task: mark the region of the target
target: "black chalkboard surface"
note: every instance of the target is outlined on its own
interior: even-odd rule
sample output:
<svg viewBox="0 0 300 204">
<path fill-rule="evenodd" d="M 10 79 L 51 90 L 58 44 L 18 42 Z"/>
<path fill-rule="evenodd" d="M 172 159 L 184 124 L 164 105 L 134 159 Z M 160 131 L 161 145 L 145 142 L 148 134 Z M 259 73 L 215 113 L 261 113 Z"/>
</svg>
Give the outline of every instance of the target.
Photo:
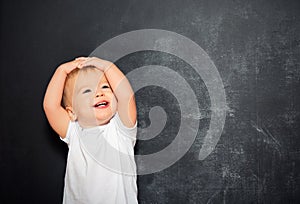
<svg viewBox="0 0 300 204">
<path fill-rule="evenodd" d="M 49 126 L 42 108 L 43 97 L 50 78 L 57 66 L 78 56 L 100 55 L 113 60 L 137 87 L 142 84 L 136 92 L 138 115 L 138 140 L 135 148 L 138 170 L 138 201 L 142 203 L 300 203 L 300 44 L 300 2 L 296 0 L 287 1 L 279 0 L 268 1 L 198 0 L 173 0 L 155 1 L 118 0 L 58 1 L 13 1 L 1 1 L 1 81 L 1 121 L 0 148 L 0 203 L 62 203 L 64 177 L 68 148 Z M 148 31 L 141 35 L 135 36 L 135 40 L 117 41 L 115 37 L 137 31 Z M 113 39 L 114 44 L 103 52 L 96 49 Z M 142 157 L 160 152 L 158 157 Z M 158 166 L 172 160 L 159 170 Z M 171 146 L 175 147 L 169 151 L 162 152 Z"/>
</svg>

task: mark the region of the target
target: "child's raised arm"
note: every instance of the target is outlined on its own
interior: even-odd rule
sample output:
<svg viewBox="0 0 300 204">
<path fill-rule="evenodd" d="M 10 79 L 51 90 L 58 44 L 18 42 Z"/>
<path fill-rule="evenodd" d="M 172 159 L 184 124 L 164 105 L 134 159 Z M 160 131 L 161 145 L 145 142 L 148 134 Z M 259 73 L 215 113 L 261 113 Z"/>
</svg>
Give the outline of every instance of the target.
<svg viewBox="0 0 300 204">
<path fill-rule="evenodd" d="M 137 117 L 136 114 L 136 105 L 133 91 L 131 86 L 128 80 L 125 75 L 121 72 L 117 66 L 111 62 L 94 57 L 88 58 L 79 58 L 85 60 L 79 65 L 79 69 L 84 66 L 92 65 L 104 72 L 107 79 L 117 99 L 118 103 L 117 110 L 121 120 L 126 127 L 132 127 L 135 125 Z"/>
<path fill-rule="evenodd" d="M 63 94 L 64 86 L 67 75 L 74 69 L 78 68 L 78 65 L 84 60 L 78 59 L 68 62 L 59 66 L 56 70 L 49 83 L 44 97 L 43 107 L 48 120 L 51 126 L 56 132 L 58 134 L 63 138 L 65 138 L 70 118 L 66 110 L 61 106 L 61 102 Z"/>
</svg>

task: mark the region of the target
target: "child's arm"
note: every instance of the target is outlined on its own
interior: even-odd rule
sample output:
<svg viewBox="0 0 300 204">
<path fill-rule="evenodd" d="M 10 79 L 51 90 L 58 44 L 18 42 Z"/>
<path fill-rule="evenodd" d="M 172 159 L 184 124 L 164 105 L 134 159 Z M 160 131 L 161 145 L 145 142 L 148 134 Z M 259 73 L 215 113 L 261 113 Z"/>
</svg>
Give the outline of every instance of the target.
<svg viewBox="0 0 300 204">
<path fill-rule="evenodd" d="M 135 125 L 137 116 L 136 115 L 136 105 L 133 91 L 129 82 L 125 75 L 121 72 L 117 66 L 111 62 L 94 57 L 89 58 L 79 58 L 85 60 L 79 67 L 90 65 L 92 65 L 104 72 L 107 79 L 117 99 L 118 103 L 117 110 L 121 120 L 123 124 L 127 127 L 132 127 Z"/>
<path fill-rule="evenodd" d="M 81 60 L 73 60 L 75 61 L 68 62 L 59 66 L 56 70 L 49 83 L 44 97 L 43 107 L 48 120 L 52 128 L 63 138 L 65 138 L 68 126 L 68 124 L 70 120 L 69 116 L 66 110 L 61 106 L 61 102 L 64 88 L 65 81 L 67 76 L 73 69 L 77 68 L 79 63 L 83 61 Z"/>
</svg>

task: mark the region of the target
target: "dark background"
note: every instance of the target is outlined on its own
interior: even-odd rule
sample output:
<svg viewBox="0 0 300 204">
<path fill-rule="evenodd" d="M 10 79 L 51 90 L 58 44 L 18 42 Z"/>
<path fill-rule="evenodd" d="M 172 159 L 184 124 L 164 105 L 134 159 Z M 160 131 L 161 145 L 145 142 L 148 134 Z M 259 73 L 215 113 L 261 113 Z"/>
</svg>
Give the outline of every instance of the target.
<svg viewBox="0 0 300 204">
<path fill-rule="evenodd" d="M 206 89 L 200 76 L 195 75 L 186 63 L 175 57 L 164 53 L 145 51 L 132 54 L 121 59 L 116 63 L 125 73 L 138 66 L 155 64 L 167 66 L 180 73 L 188 82 L 194 90 L 199 100 L 199 106 L 208 116 L 201 119 L 197 138 L 187 154 L 172 166 L 160 172 L 138 177 L 139 199 L 140 203 L 300 203 L 300 83 L 300 1 L 284 0 L 251 0 L 245 1 L 223 0 L 192 1 L 164 0 L 140 1 L 136 0 L 74 1 L 68 0 L 26 1 L 6 0 L 1 2 L 1 116 L 0 157 L 0 203 L 61 203 L 67 151 L 67 147 L 49 127 L 42 109 L 43 96 L 48 82 L 56 67 L 63 62 L 68 61 L 78 56 L 87 56 L 102 43 L 122 33 L 139 29 L 151 28 L 169 30 L 185 36 L 199 44 L 208 54 L 217 67 L 224 84 L 229 108 L 223 133 L 214 151 L 204 161 L 198 160 L 198 155 L 210 121 L 210 100 Z M 138 142 L 136 148 L 137 154 L 147 154 L 160 150 L 170 143 L 178 130 L 180 115 L 176 99 L 166 90 L 156 87 L 147 87 L 136 93 L 139 116 L 139 127 L 143 128 L 149 125 L 148 112 L 153 105 L 161 105 L 170 117 L 161 135 L 149 141 Z"/>
</svg>

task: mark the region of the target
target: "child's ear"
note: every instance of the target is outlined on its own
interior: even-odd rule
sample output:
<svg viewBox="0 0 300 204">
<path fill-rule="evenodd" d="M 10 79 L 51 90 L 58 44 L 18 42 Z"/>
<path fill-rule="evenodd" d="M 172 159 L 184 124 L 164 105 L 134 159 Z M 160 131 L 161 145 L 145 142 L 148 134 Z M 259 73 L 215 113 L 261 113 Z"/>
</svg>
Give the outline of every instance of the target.
<svg viewBox="0 0 300 204">
<path fill-rule="evenodd" d="M 77 118 L 77 116 L 75 112 L 74 112 L 72 107 L 68 106 L 65 108 L 68 114 L 71 121 L 75 121 Z"/>
</svg>

